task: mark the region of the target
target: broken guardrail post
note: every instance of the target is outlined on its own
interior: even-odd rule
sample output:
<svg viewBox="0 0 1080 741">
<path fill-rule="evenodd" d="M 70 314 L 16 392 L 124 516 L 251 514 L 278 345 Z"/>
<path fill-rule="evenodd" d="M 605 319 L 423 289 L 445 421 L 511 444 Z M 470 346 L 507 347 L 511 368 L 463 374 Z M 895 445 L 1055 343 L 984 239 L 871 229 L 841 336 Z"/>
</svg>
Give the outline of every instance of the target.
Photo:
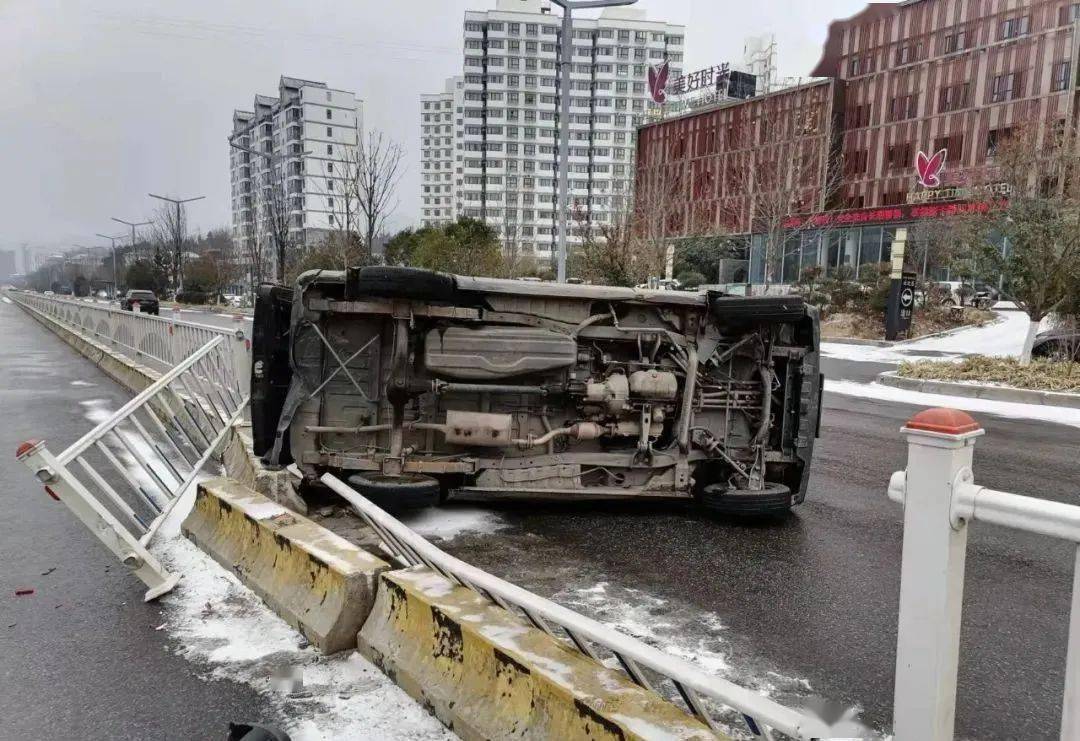
<svg viewBox="0 0 1080 741">
<path fill-rule="evenodd" d="M 954 505 L 954 493 L 963 483 L 970 482 L 974 440 L 985 432 L 967 413 L 949 409 L 928 409 L 914 415 L 903 429 L 908 441 L 907 470 L 894 474 L 889 486 L 889 497 L 904 504 L 904 524 L 894 701 L 894 731 L 896 741 L 946 741 L 953 738 L 968 524 Z"/>
</svg>

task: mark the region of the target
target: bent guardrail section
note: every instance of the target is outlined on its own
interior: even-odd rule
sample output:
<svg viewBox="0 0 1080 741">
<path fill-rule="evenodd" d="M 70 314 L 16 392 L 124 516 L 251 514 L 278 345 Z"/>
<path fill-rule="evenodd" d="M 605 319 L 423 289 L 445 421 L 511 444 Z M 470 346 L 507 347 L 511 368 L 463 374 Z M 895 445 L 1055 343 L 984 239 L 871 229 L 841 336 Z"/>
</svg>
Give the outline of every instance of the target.
<svg viewBox="0 0 1080 741">
<path fill-rule="evenodd" d="M 184 360 L 62 452 L 54 456 L 41 440 L 28 441 L 19 447 L 16 458 L 32 470 L 50 496 L 66 505 L 105 545 L 147 585 L 147 602 L 173 589 L 177 580 L 147 551 L 147 546 L 183 493 L 194 482 L 245 409 L 248 400 L 234 376 L 233 357 L 227 336 L 218 335 L 188 355 Z"/>
<path fill-rule="evenodd" d="M 6 292 L 10 298 L 24 308 L 49 318 L 80 334 L 112 347 L 134 359 L 148 359 L 162 371 L 171 368 L 216 337 L 227 338 L 234 376 L 246 394 L 250 379 L 251 352 L 250 339 L 242 328 L 226 328 L 125 311 L 108 306 L 66 298 L 15 290 Z"/>
<path fill-rule="evenodd" d="M 586 617 L 472 566 L 442 551 L 331 474 L 324 474 L 320 480 L 347 500 L 378 535 L 392 554 L 409 566 L 425 566 L 453 582 L 469 588 L 512 614 L 519 614 L 545 633 L 569 643 L 581 653 L 602 662 L 606 653 L 613 657 L 635 684 L 656 692 L 657 680 L 669 680 L 690 713 L 714 730 L 719 730 L 714 714 L 703 699 L 731 708 L 741 714 L 753 737 L 772 739 L 774 731 L 798 739 L 822 739 L 830 736 L 828 728 L 820 719 L 783 706 L 768 698 L 721 678 L 710 675 L 688 662 L 665 653 L 593 619 Z"/>
<path fill-rule="evenodd" d="M 972 464 L 975 439 L 985 432 L 967 413 L 950 409 L 928 409 L 913 416 L 903 429 L 908 441 L 907 469 L 892 474 L 887 496 L 905 507 L 894 703 L 894 732 L 896 741 L 947 741 L 953 738 L 968 531 L 970 522 L 982 522 L 1077 543 L 1074 562 L 1060 739 L 1072 741 L 1080 738 L 1080 506 L 988 489 L 974 483 Z"/>
</svg>

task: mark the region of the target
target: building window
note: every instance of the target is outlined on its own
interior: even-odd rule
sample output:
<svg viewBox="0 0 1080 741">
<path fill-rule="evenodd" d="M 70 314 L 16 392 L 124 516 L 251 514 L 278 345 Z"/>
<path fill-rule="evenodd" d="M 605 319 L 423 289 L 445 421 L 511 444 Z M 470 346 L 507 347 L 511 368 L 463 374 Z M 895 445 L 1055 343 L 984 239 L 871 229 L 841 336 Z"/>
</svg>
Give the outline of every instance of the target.
<svg viewBox="0 0 1080 741">
<path fill-rule="evenodd" d="M 327 127 L 326 131 L 326 135 L 331 138 L 333 134 L 332 127 Z"/>
<path fill-rule="evenodd" d="M 1071 3 L 1062 7 L 1060 11 L 1060 24 L 1063 25 L 1075 22 L 1080 20 L 1080 3 Z"/>
<path fill-rule="evenodd" d="M 1021 96 L 1021 73 L 1008 73 L 1000 75 L 993 76 L 991 87 L 991 103 L 997 103 L 1012 100 Z"/>
<path fill-rule="evenodd" d="M 944 36 L 943 47 L 943 54 L 949 54 L 957 52 L 967 48 L 968 34 L 967 29 L 961 29 L 950 32 Z"/>
<path fill-rule="evenodd" d="M 1002 21 L 1000 27 L 999 39 L 1003 40 L 1008 39 L 1015 38 L 1028 33 L 1030 28 L 1030 16 L 1023 16 Z"/>
<path fill-rule="evenodd" d="M 331 121 L 332 117 L 332 109 L 327 108 L 329 109 L 326 109 L 326 119 Z"/>
<path fill-rule="evenodd" d="M 889 107 L 889 121 L 898 121 L 916 117 L 916 101 L 915 96 L 911 94 L 892 98 Z"/>
<path fill-rule="evenodd" d="M 911 142 L 905 142 L 887 146 L 886 162 L 888 169 L 904 169 L 910 166 L 912 162 L 912 146 Z"/>
<path fill-rule="evenodd" d="M 333 154 L 333 149 L 332 145 L 328 144 L 326 148 L 327 152 L 328 156 L 329 155 Z"/>
<path fill-rule="evenodd" d="M 902 44 L 897 50 L 896 55 L 896 65 L 899 66 L 911 63 L 922 57 L 922 50 L 923 46 L 921 41 L 917 42 Z"/>
<path fill-rule="evenodd" d="M 946 162 L 955 164 L 963 162 L 964 150 L 964 136 L 961 134 L 954 134 L 946 137 L 940 137 L 934 140 L 933 151 L 946 150 Z"/>
<path fill-rule="evenodd" d="M 993 157 L 1000 143 L 1004 141 L 1010 137 L 1013 131 L 1011 127 L 995 129 L 988 132 L 986 154 L 989 157 Z"/>
<path fill-rule="evenodd" d="M 1062 61 L 1054 64 L 1052 69 L 1051 82 L 1051 91 L 1057 91 L 1065 90 L 1069 87 L 1071 66 L 1070 61 Z"/>
<path fill-rule="evenodd" d="M 861 175 L 866 173 L 868 162 L 868 149 L 850 151 L 844 155 L 844 175 Z"/>
<path fill-rule="evenodd" d="M 845 121 L 846 128 L 857 128 L 869 126 L 871 118 L 871 104 L 868 103 L 849 106 L 846 112 Z"/>
<path fill-rule="evenodd" d="M 962 83 L 946 87 L 940 90 L 938 112 L 949 112 L 958 110 L 967 107 L 970 88 L 970 83 Z"/>
</svg>

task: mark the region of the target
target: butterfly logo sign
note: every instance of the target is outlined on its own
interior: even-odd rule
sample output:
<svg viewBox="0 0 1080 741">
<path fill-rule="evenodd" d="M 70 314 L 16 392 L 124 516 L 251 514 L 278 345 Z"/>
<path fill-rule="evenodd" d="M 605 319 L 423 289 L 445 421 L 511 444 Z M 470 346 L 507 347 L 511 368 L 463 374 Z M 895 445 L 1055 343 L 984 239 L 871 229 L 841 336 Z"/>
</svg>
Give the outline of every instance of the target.
<svg viewBox="0 0 1080 741">
<path fill-rule="evenodd" d="M 944 169 L 947 151 L 946 149 L 942 149 L 929 158 L 926 153 L 919 151 L 916 158 L 916 168 L 919 185 L 929 188 L 939 186 L 941 182 L 941 175 Z"/>
<path fill-rule="evenodd" d="M 658 65 L 649 67 L 648 72 L 648 82 L 650 94 L 652 99 L 655 103 L 662 104 L 666 102 L 666 87 L 668 82 L 669 70 L 668 62 L 666 61 Z"/>
</svg>

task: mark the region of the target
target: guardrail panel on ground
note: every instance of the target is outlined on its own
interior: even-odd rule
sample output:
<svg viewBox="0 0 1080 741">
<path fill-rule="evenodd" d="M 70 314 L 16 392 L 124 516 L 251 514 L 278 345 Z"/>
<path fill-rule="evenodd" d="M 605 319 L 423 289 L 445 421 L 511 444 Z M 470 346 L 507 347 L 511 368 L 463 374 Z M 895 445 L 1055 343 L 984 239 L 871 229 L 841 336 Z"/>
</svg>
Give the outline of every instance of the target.
<svg viewBox="0 0 1080 741">
<path fill-rule="evenodd" d="M 195 483 L 210 458 L 220 455 L 227 434 L 243 413 L 249 399 L 236 378 L 230 336 L 218 334 L 187 356 L 147 388 L 59 454 L 50 453 L 43 441 L 29 441 L 20 446 L 16 457 L 33 471 L 51 497 L 65 504 L 148 588 L 145 597 L 149 601 L 173 589 L 176 579 L 148 552 L 147 547 L 183 494 Z M 53 309 L 44 306 L 42 310 L 71 311 L 68 307 Z"/>
</svg>

